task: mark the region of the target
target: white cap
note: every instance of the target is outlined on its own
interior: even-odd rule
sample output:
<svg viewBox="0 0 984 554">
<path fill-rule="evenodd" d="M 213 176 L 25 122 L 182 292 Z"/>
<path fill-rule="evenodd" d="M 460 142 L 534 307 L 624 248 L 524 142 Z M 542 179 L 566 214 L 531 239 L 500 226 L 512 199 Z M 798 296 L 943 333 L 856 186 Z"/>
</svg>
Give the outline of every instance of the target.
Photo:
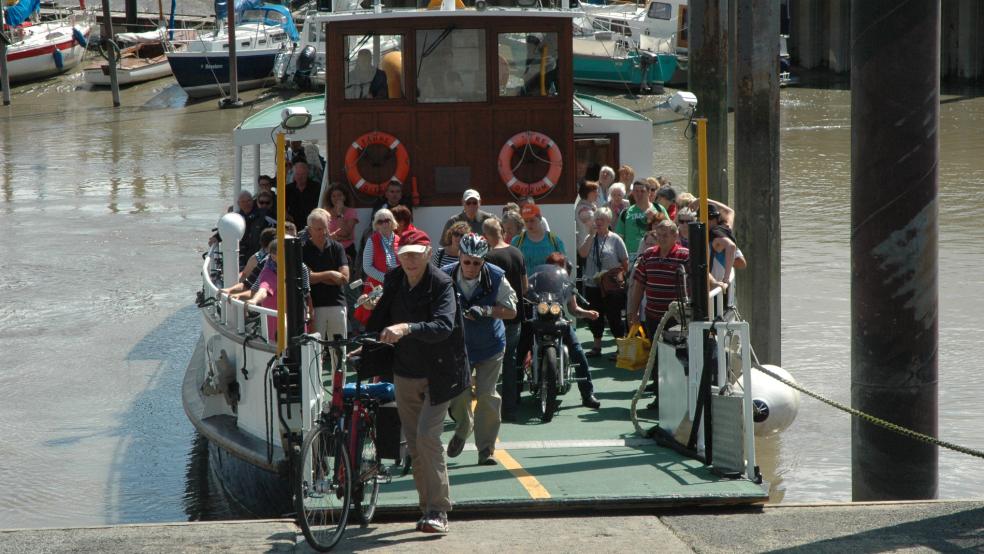
<svg viewBox="0 0 984 554">
<path fill-rule="evenodd" d="M 475 199 L 481 202 L 481 197 L 478 191 L 474 189 L 468 189 L 463 193 L 462 202 L 466 202 L 471 199 Z"/>
</svg>

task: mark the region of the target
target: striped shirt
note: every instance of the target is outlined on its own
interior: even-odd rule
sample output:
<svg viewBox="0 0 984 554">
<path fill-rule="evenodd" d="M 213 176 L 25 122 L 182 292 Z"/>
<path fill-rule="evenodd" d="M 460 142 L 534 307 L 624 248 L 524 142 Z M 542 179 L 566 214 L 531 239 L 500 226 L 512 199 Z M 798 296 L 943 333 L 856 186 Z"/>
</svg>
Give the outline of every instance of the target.
<svg viewBox="0 0 984 554">
<path fill-rule="evenodd" d="M 646 304 L 645 311 L 647 321 L 654 320 L 658 322 L 663 316 L 672 301 L 677 300 L 677 268 L 681 265 L 685 266 L 689 260 L 689 250 L 676 243 L 665 256 L 661 253 L 658 245 L 652 247 L 644 252 L 639 258 L 634 276 L 634 280 L 644 285 Z"/>
</svg>

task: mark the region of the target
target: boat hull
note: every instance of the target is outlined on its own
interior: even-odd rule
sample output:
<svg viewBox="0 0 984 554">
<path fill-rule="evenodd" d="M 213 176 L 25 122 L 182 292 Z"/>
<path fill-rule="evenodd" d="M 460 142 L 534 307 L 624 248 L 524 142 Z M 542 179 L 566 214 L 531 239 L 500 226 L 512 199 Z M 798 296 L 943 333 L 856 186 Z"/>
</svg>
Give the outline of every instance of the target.
<svg viewBox="0 0 984 554">
<path fill-rule="evenodd" d="M 122 68 L 117 70 L 118 85 L 123 86 L 145 82 L 162 78 L 172 74 L 169 63 L 165 60 L 133 69 Z M 87 68 L 83 71 L 84 79 L 87 83 L 97 86 L 111 86 L 108 64 L 101 64 L 100 66 Z"/>
<path fill-rule="evenodd" d="M 36 44 L 15 44 L 7 48 L 7 64 L 10 82 L 15 83 L 39 79 L 61 74 L 74 68 L 80 64 L 86 49 L 72 37 L 69 29 L 66 39 L 55 42 Z M 89 29 L 86 25 L 81 31 L 88 40 Z M 56 49 L 61 57 L 61 68 L 57 63 L 55 53 Z"/>
<path fill-rule="evenodd" d="M 263 440 L 242 430 L 236 416 L 225 410 L 222 396 L 207 396 L 202 392 L 208 372 L 205 346 L 210 339 L 219 348 L 233 350 L 234 346 L 218 333 L 207 317 L 203 317 L 204 333 L 188 365 L 182 387 L 182 401 L 187 416 L 198 431 L 208 442 L 210 467 L 222 486 L 226 495 L 240 510 L 257 517 L 280 517 L 291 512 L 290 482 L 288 478 L 289 466 L 279 445 L 269 445 Z M 264 353 L 265 360 L 270 353 Z"/>
<path fill-rule="evenodd" d="M 669 82 L 676 68 L 677 62 L 675 55 L 662 53 L 650 55 L 653 63 L 648 64 L 644 72 L 641 60 L 642 55 L 632 55 L 624 57 L 613 57 L 601 55 L 581 54 L 575 52 L 573 59 L 574 73 L 574 82 L 579 83 L 609 86 L 628 86 L 632 88 L 640 88 L 644 86 L 657 86 Z"/>
<path fill-rule="evenodd" d="M 191 98 L 203 98 L 223 95 L 229 93 L 229 57 L 227 53 L 219 52 L 181 52 L 168 54 L 167 58 L 176 80 Z M 281 48 L 237 52 L 237 74 L 239 90 L 247 90 L 273 83 L 273 70 L 277 55 L 281 52 Z"/>
</svg>

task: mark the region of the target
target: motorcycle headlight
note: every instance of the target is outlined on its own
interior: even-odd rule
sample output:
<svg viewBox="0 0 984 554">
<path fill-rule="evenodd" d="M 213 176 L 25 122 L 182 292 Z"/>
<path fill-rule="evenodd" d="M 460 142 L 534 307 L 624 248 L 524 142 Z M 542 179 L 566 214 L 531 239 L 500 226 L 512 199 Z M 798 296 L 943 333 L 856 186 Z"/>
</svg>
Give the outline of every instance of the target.
<svg viewBox="0 0 984 554">
<path fill-rule="evenodd" d="M 549 309 L 549 305 L 545 302 L 540 302 L 537 306 L 537 312 L 541 315 L 545 315 L 548 313 Z"/>
<path fill-rule="evenodd" d="M 558 303 L 554 303 L 549 306 L 549 310 L 551 314 L 555 316 L 559 316 L 561 312 L 561 307 Z"/>
</svg>

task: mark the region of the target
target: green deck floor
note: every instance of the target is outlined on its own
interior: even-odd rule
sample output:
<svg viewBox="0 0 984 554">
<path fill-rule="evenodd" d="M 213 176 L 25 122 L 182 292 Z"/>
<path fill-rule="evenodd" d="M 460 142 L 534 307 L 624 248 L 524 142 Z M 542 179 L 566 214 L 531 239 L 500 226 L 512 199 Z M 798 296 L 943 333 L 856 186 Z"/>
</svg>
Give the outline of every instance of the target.
<svg viewBox="0 0 984 554">
<path fill-rule="evenodd" d="M 635 435 L 629 416 L 629 406 L 643 372 L 618 369 L 605 356 L 614 351 L 613 341 L 605 340 L 603 357 L 589 359 L 596 395 L 603 404 L 597 411 L 581 407 L 577 387 L 564 396 L 560 408 L 551 422 L 544 424 L 537 419 L 534 403 L 528 393 L 524 393 L 517 423 L 502 423 L 496 455 L 500 463 L 495 466 L 477 466 L 477 454 L 471 437 L 461 456 L 447 461 L 455 510 L 505 510 L 515 508 L 552 510 L 585 507 L 621 508 L 635 506 L 695 506 L 764 503 L 768 498 L 767 489 L 750 481 L 719 478 L 700 463 Z M 416 511 L 417 497 L 411 476 L 397 477 L 380 488 L 379 508 L 385 511 Z M 454 423 L 448 419 L 443 437 L 445 445 L 453 435 Z M 590 347 L 590 332 L 579 328 L 578 337 Z M 641 409 L 649 400 L 640 403 L 640 417 L 655 417 L 654 413 Z M 653 427 L 657 421 L 650 419 L 643 421 L 643 428 Z"/>
</svg>

